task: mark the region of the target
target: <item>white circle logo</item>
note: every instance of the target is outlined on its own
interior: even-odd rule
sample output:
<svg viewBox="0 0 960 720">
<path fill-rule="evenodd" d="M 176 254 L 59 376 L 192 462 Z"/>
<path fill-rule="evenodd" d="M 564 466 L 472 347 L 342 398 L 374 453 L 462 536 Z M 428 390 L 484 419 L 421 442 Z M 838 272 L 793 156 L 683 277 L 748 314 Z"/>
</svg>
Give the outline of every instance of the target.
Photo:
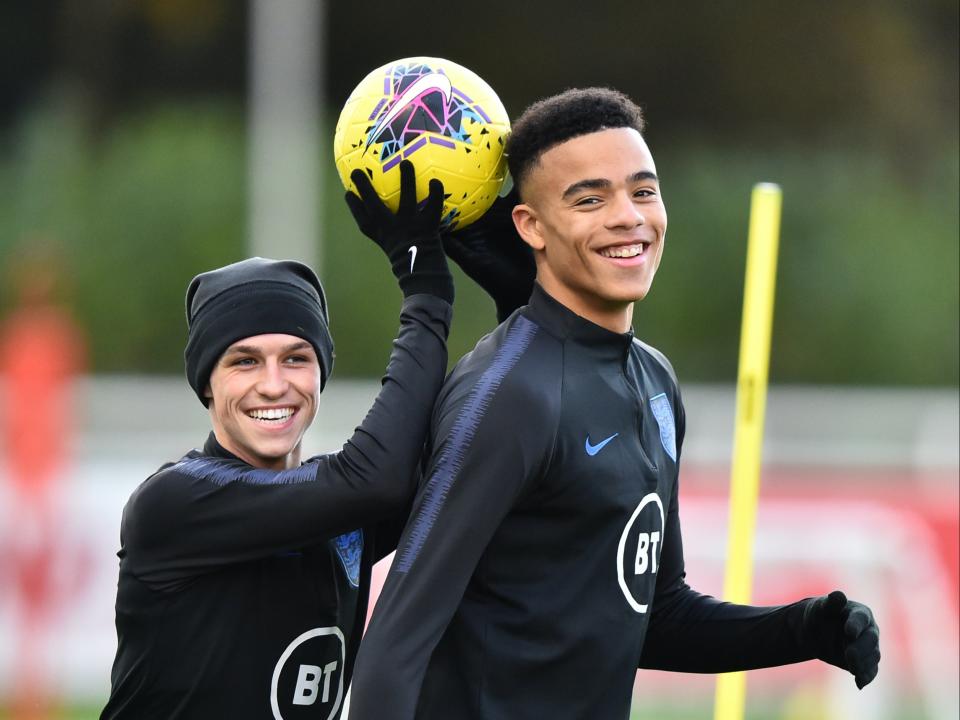
<svg viewBox="0 0 960 720">
<path fill-rule="evenodd" d="M 657 493 L 650 493 L 643 497 L 628 521 L 623 531 L 619 542 L 617 554 L 617 569 L 619 585 L 627 601 L 634 610 L 639 613 L 647 613 L 648 605 L 639 602 L 634 596 L 627 583 L 624 562 L 625 548 L 633 526 L 645 507 L 654 502 L 659 510 L 660 529 L 656 531 L 638 533 L 636 552 L 633 565 L 634 575 L 640 575 L 648 572 L 652 575 L 656 573 L 664 525 L 664 511 L 662 503 Z"/>
<path fill-rule="evenodd" d="M 278 699 L 278 688 L 283 686 L 284 696 L 290 694 L 292 698 L 289 704 L 291 711 L 298 709 L 303 710 L 312 708 L 315 714 L 317 703 L 326 704 L 330 702 L 335 678 L 336 693 L 328 716 L 328 720 L 336 715 L 341 703 L 343 690 L 343 669 L 345 658 L 345 639 L 338 627 L 323 627 L 306 631 L 292 641 L 280 656 L 274 670 L 271 683 L 271 706 L 275 720 L 284 720 Z M 318 661 L 313 651 L 307 662 L 291 664 L 291 673 L 281 682 L 285 664 L 301 646 L 311 640 L 325 637 L 329 638 L 320 655 L 325 659 L 332 659 L 331 649 L 338 648 L 339 660 L 333 660 L 321 665 L 311 664 Z"/>
</svg>

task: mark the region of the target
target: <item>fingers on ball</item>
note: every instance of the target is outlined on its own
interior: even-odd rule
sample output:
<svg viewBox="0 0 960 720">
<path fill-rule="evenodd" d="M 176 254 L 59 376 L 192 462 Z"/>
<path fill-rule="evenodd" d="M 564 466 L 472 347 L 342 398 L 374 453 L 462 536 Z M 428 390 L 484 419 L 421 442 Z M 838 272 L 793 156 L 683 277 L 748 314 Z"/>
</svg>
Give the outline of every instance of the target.
<svg viewBox="0 0 960 720">
<path fill-rule="evenodd" d="M 400 177 L 400 213 L 406 214 L 414 211 L 417 205 L 416 190 L 416 174 L 415 169 L 411 161 L 407 160 L 403 160 L 399 165 Z"/>
<path fill-rule="evenodd" d="M 351 174 L 351 180 L 358 193 L 360 198 L 366 203 L 370 203 L 374 200 L 379 200 L 377 193 L 368 175 L 361 169 L 355 169 Z"/>
</svg>

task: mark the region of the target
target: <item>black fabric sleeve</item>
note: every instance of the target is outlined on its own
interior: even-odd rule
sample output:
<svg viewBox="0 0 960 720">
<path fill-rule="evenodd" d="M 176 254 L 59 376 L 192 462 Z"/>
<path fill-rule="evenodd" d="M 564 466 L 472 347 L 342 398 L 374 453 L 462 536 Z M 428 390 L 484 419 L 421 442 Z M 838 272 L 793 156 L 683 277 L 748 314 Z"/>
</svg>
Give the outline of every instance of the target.
<svg viewBox="0 0 960 720">
<path fill-rule="evenodd" d="M 339 452 L 312 458 L 300 467 L 283 471 L 259 470 L 239 461 L 202 456 L 187 458 L 147 480 L 132 496 L 124 511 L 121 533 L 122 553 L 130 559 L 132 570 L 145 581 L 162 584 L 227 563 L 246 560 L 313 543 L 380 521 L 406 508 L 415 491 L 418 464 L 435 399 L 444 378 L 447 359 L 446 339 L 453 310 L 447 302 L 424 293 L 406 298 L 401 311 L 401 323 L 378 397 L 361 424 Z"/>
<path fill-rule="evenodd" d="M 757 607 L 727 603 L 695 591 L 686 584 L 677 502 L 675 494 L 668 513 L 655 599 L 639 666 L 643 668 L 686 672 L 715 673 L 768 667 L 813 659 L 813 651 L 803 648 L 801 626 L 807 599 L 785 606 Z"/>
<path fill-rule="evenodd" d="M 412 495 L 403 509 L 393 514 L 368 531 L 368 537 L 373 538 L 373 561 L 378 562 L 395 551 L 412 510 L 414 498 Z M 428 436 L 416 473 L 418 478 L 424 477 L 429 468 L 431 452 L 430 440 Z"/>
<path fill-rule="evenodd" d="M 410 514 L 411 507 L 409 503 L 405 508 L 375 526 L 368 535 L 374 539 L 373 562 L 378 562 L 396 550 L 401 535 Z"/>
<path fill-rule="evenodd" d="M 816 655 L 802 643 L 802 618 L 809 598 L 786 606 L 760 607 L 731 604 L 697 592 L 687 586 L 679 514 L 678 488 L 674 490 L 668 511 L 654 601 L 645 641 L 638 664 L 640 668 L 699 673 L 719 673 L 775 666 L 813 659 Z M 679 451 L 685 431 L 685 413 L 678 399 L 676 410 Z"/>
<path fill-rule="evenodd" d="M 456 394 L 441 406 L 436 446 L 424 484 L 418 492 L 411 515 L 360 650 L 352 683 L 351 720 L 408 720 L 414 717 L 428 663 L 436 646 L 458 606 L 471 576 L 498 526 L 515 501 L 540 477 L 548 462 L 557 426 L 548 419 L 556 416 L 529 397 L 514 382 L 500 390 L 471 434 L 462 421 L 470 418 L 470 397 Z"/>
</svg>

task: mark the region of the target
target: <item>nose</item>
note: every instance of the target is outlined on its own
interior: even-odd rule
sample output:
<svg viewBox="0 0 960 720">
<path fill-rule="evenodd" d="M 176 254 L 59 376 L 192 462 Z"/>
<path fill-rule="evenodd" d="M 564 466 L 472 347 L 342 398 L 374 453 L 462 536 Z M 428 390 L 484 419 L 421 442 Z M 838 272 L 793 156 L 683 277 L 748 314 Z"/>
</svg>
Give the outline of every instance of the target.
<svg viewBox="0 0 960 720">
<path fill-rule="evenodd" d="M 615 193 L 609 204 L 609 212 L 606 223 L 607 227 L 611 229 L 620 228 L 629 229 L 645 224 L 645 219 L 640 206 L 629 192 Z"/>
<path fill-rule="evenodd" d="M 271 360 L 266 362 L 258 378 L 256 389 L 259 394 L 265 397 L 272 398 L 277 398 L 281 397 L 286 393 L 289 383 L 285 376 L 279 363 Z"/>
</svg>

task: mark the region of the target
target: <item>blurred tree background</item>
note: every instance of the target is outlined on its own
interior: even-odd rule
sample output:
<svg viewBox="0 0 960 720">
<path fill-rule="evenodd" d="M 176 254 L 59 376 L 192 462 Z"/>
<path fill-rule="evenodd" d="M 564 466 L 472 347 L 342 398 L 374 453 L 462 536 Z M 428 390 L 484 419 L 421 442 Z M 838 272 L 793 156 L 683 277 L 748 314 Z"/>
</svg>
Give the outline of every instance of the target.
<svg viewBox="0 0 960 720">
<path fill-rule="evenodd" d="M 638 334 L 670 355 L 683 381 L 730 382 L 735 379 L 750 186 L 759 180 L 779 182 L 785 193 L 771 377 L 773 382 L 957 386 L 960 336 L 960 141 L 958 137 L 958 5 L 955 0 L 780 3 L 722 0 L 709 3 L 575 2 L 568 0 L 406 6 L 369 0 L 363 3 L 327 2 L 325 136 L 331 143 L 337 112 L 352 88 L 369 70 L 392 59 L 413 55 L 445 56 L 475 70 L 497 90 L 512 116 L 538 98 L 571 86 L 608 85 L 623 90 L 644 106 L 670 218 L 667 250 L 653 292 L 634 315 Z M 41 0 L 0 6 L 0 264 L 7 267 L 30 242 L 53 242 L 63 250 L 71 274 L 65 292 L 90 335 L 93 371 L 180 373 L 185 335 L 183 292 L 192 274 L 245 256 L 247 204 L 248 5 L 230 0 Z M 325 146 L 323 279 L 329 293 L 340 376 L 382 373 L 400 302 L 385 260 L 352 224 Z M 460 276 L 451 357 L 458 357 L 494 324 L 492 303 Z M 12 300 L 2 291 L 0 314 Z"/>
</svg>

